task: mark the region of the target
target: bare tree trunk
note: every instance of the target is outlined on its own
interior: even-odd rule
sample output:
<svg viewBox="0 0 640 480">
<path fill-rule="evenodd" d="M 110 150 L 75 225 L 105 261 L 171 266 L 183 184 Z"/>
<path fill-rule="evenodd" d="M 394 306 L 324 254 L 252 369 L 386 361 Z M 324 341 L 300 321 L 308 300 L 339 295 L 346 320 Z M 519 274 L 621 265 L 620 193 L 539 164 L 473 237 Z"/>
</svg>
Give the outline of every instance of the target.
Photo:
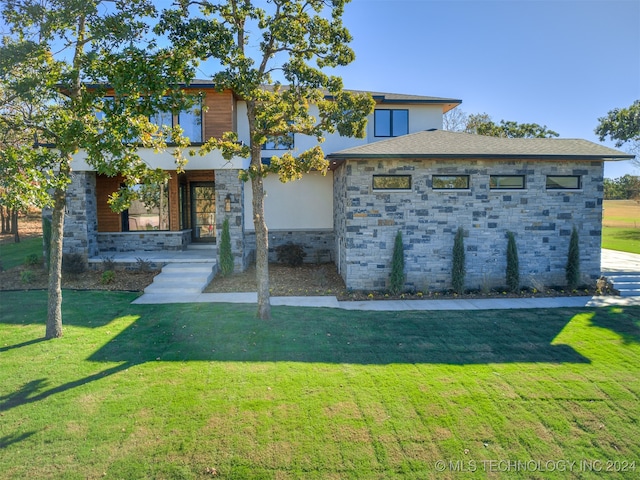
<svg viewBox="0 0 640 480">
<path fill-rule="evenodd" d="M 64 217 L 66 202 L 66 193 L 64 189 L 56 189 L 54 193 L 54 205 L 52 215 L 50 256 L 49 263 L 48 304 L 48 311 L 45 337 L 48 339 L 61 337 L 63 335 L 62 328 L 62 314 L 61 310 L 62 300 L 61 283 Z"/>
<path fill-rule="evenodd" d="M 0 233 L 4 234 L 8 232 L 7 231 L 5 227 L 5 208 L 4 206 L 0 206 Z"/>
<path fill-rule="evenodd" d="M 251 179 L 253 197 L 252 201 L 254 226 L 256 239 L 256 275 L 258 308 L 257 317 L 263 320 L 269 320 L 271 316 L 269 284 L 268 255 L 268 230 L 264 214 L 264 191 L 263 178 L 261 174 L 262 165 L 261 156 L 261 146 L 254 144 L 253 136 L 255 131 L 255 101 L 247 101 L 247 114 L 250 134 L 251 168 L 254 174 Z"/>
<path fill-rule="evenodd" d="M 11 213 L 12 217 L 11 218 L 11 233 L 14 233 L 14 243 L 19 243 L 20 241 L 19 233 L 18 228 L 18 212 L 15 208 Z"/>
</svg>

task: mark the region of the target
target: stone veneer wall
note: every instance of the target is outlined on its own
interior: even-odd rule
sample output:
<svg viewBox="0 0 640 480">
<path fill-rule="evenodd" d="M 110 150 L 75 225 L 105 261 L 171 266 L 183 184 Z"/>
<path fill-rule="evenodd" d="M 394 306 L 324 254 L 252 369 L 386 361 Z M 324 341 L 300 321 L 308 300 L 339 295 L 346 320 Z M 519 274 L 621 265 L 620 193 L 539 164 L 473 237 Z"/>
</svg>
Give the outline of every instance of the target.
<svg viewBox="0 0 640 480">
<path fill-rule="evenodd" d="M 244 271 L 250 262 L 250 255 L 245 245 L 244 218 L 244 182 L 238 178 L 239 170 L 235 169 L 223 169 L 215 171 L 216 216 L 217 240 L 220 243 L 223 223 L 225 218 L 229 218 L 229 228 L 231 243 L 231 248 L 234 258 L 234 266 L 236 270 Z M 229 196 L 231 209 L 230 213 L 225 211 L 225 202 L 228 195 Z M 218 243 L 218 253 L 220 251 Z"/>
<path fill-rule="evenodd" d="M 281 245 L 292 243 L 302 246 L 305 253 L 304 263 L 327 263 L 335 261 L 334 257 L 335 247 L 335 238 L 333 230 L 295 230 L 291 231 L 283 230 L 269 230 L 269 262 L 277 262 L 277 255 L 276 248 Z M 246 237 L 247 245 L 247 249 L 255 253 L 255 232 L 249 232 Z"/>
<path fill-rule="evenodd" d="M 387 289 L 394 241 L 397 231 L 402 230 L 405 252 L 406 288 L 422 291 L 448 289 L 451 285 L 452 249 L 455 232 L 461 225 L 465 232 L 466 268 L 466 287 L 471 288 L 502 286 L 505 282 L 507 231 L 514 232 L 518 248 L 521 284 L 526 285 L 564 285 L 567 254 L 572 227 L 576 227 L 579 233 L 580 263 L 583 281 L 593 283 L 600 274 L 602 201 L 603 197 L 603 162 L 468 160 L 433 160 L 427 159 L 389 160 L 347 161 L 334 172 L 334 223 L 336 231 L 336 264 L 348 288 L 359 290 L 380 290 Z M 372 191 L 373 174 L 412 175 L 412 185 L 409 191 Z M 431 181 L 433 175 L 470 175 L 470 190 L 432 190 Z M 489 190 L 489 175 L 525 175 L 526 186 L 524 190 Z M 581 175 L 581 190 L 546 190 L 546 175 Z"/>
<path fill-rule="evenodd" d="M 141 251 L 152 251 L 171 250 L 175 251 L 184 250 L 191 241 L 191 230 L 183 230 L 181 231 L 145 231 L 123 232 L 98 232 L 97 237 L 98 246 L 100 252 L 118 252 Z"/>
<path fill-rule="evenodd" d="M 75 172 L 71 175 L 72 180 L 67 190 L 63 245 L 63 253 L 78 253 L 87 258 L 98 254 L 97 231 L 97 204 L 95 192 L 96 188 L 96 177 L 94 172 Z"/>
</svg>

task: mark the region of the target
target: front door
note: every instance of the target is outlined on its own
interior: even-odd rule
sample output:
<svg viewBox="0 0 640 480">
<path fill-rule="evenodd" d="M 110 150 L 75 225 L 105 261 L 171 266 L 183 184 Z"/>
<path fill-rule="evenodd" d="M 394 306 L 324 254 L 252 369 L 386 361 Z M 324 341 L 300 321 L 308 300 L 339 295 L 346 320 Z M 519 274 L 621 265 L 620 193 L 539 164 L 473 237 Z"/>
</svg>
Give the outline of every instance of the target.
<svg viewBox="0 0 640 480">
<path fill-rule="evenodd" d="M 195 242 L 216 242 L 215 201 L 215 188 L 213 182 L 191 183 L 191 196 L 192 240 Z"/>
</svg>

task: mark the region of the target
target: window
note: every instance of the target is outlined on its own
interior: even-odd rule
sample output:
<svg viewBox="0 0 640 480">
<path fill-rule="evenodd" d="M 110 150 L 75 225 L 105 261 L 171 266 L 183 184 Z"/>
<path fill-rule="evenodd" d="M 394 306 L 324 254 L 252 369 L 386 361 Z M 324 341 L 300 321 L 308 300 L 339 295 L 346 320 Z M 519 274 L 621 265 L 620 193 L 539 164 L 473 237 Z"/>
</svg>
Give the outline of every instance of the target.
<svg viewBox="0 0 640 480">
<path fill-rule="evenodd" d="M 148 187 L 140 185 L 136 187 L 144 199 L 133 200 L 128 209 L 122 213 L 122 227 L 123 231 L 140 231 L 169 230 L 169 198 L 168 185 L 163 184 Z"/>
<path fill-rule="evenodd" d="M 490 189 L 525 189 L 525 179 L 524 175 L 490 175 Z"/>
<path fill-rule="evenodd" d="M 373 190 L 411 190 L 411 175 L 373 175 Z"/>
<path fill-rule="evenodd" d="M 283 136 L 272 137 L 268 137 L 266 142 L 263 144 L 262 149 L 265 150 L 288 150 L 294 148 L 294 136 L 293 132 Z"/>
<path fill-rule="evenodd" d="M 432 189 L 469 189 L 469 175 L 433 175 L 432 180 Z"/>
<path fill-rule="evenodd" d="M 201 105 L 198 101 L 191 109 L 181 111 L 178 115 L 178 123 L 183 130 L 183 135 L 189 138 L 192 143 L 202 143 L 203 139 L 202 128 L 202 110 Z"/>
<path fill-rule="evenodd" d="M 158 126 L 161 131 L 163 126 L 173 127 L 173 116 L 171 112 L 157 112 L 149 117 L 150 122 Z M 168 143 L 172 142 L 169 134 L 167 134 L 166 142 Z"/>
<path fill-rule="evenodd" d="M 568 190 L 575 189 L 573 190 L 581 189 L 581 177 L 577 175 L 552 176 L 550 175 L 546 177 L 546 188 L 549 190 Z"/>
<path fill-rule="evenodd" d="M 408 110 L 402 110 L 376 109 L 374 113 L 374 135 L 377 137 L 394 137 L 404 135 L 408 133 Z"/>
</svg>

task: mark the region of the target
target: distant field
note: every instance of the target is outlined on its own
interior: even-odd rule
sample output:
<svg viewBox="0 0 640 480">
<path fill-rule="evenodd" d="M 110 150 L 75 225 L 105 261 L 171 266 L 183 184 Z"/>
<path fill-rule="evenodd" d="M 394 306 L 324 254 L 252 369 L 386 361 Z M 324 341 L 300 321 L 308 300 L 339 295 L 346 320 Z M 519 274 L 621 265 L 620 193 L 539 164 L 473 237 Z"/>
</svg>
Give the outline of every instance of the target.
<svg viewBox="0 0 640 480">
<path fill-rule="evenodd" d="M 603 248 L 640 254 L 640 202 L 632 200 L 605 200 L 603 214 L 603 229 L 602 244 Z"/>
</svg>

